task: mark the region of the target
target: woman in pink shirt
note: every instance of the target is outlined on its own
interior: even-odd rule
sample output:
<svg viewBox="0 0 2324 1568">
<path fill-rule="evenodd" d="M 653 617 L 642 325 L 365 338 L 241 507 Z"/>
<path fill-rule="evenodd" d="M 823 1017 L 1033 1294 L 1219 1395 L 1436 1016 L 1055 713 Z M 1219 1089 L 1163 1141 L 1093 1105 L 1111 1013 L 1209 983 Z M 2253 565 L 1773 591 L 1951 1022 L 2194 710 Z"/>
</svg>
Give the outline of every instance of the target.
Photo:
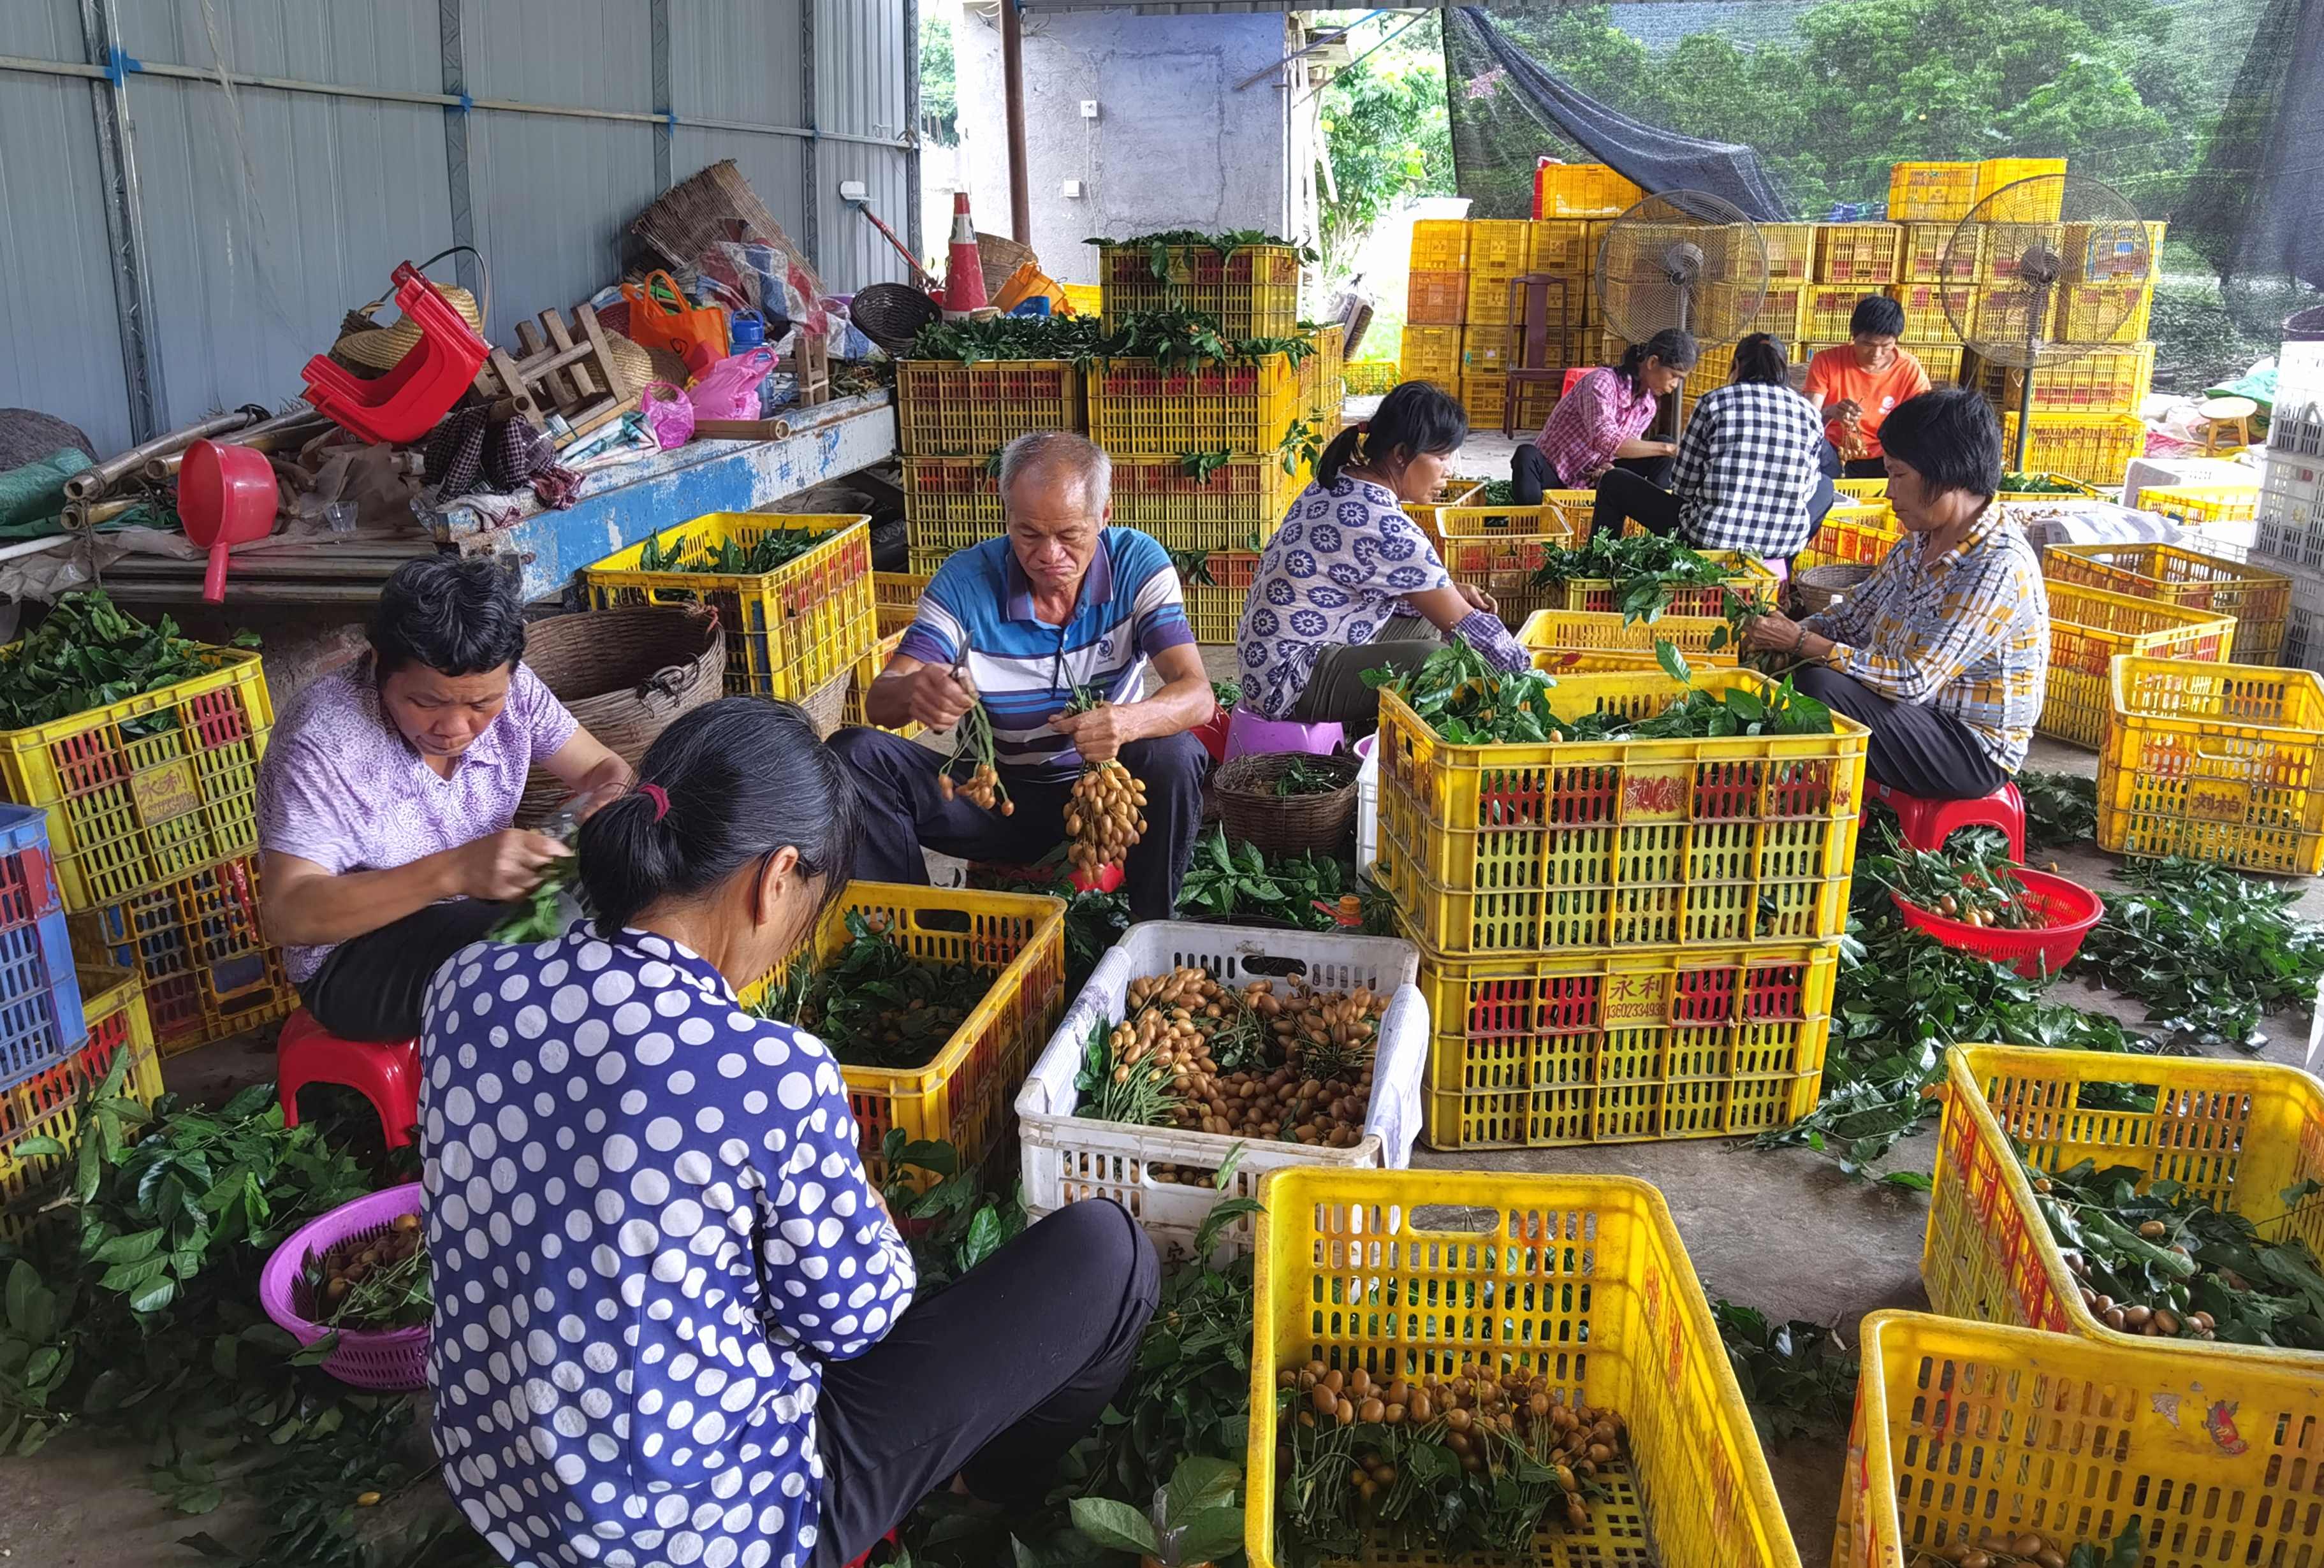
<svg viewBox="0 0 2324 1568">
<path fill-rule="evenodd" d="M 1643 439 L 1658 413 L 1658 398 L 1674 390 L 1698 360 L 1698 348 L 1691 335 L 1675 328 L 1661 330 L 1645 343 L 1629 346 L 1616 367 L 1598 369 L 1581 378 L 1558 402 L 1534 443 L 1517 448 L 1511 462 L 1515 504 L 1535 505 L 1549 489 L 1593 490 L 1606 472 L 1618 467 L 1666 487 L 1676 447 L 1672 442 Z"/>
<path fill-rule="evenodd" d="M 512 826 L 530 767 L 540 766 L 574 791 L 576 818 L 628 787 L 629 766 L 585 730 L 522 660 L 524 610 L 509 578 L 489 560 L 432 556 L 401 566 L 383 587 L 370 632 L 371 655 L 316 681 L 284 710 L 260 771 L 259 806 L 265 922 L 308 1010 L 325 1029 L 348 1040 L 394 1041 L 417 1035 L 426 983 L 447 958 L 489 934 L 569 850 L 555 838 Z"/>
</svg>

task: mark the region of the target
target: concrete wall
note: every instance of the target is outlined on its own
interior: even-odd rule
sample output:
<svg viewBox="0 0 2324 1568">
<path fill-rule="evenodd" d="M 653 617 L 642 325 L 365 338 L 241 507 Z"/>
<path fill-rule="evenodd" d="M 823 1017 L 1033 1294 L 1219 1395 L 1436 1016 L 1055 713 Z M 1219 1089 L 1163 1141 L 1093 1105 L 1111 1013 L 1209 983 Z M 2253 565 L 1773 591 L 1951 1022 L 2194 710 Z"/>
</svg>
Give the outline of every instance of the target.
<svg viewBox="0 0 2324 1568">
<path fill-rule="evenodd" d="M 1216 232 L 1250 227 L 1292 234 L 1305 227 L 1296 162 L 1287 165 L 1283 72 L 1270 69 L 1289 51 L 1281 14 L 1144 15 L 1124 10 L 1028 14 L 1024 21 L 1027 140 L 1034 244 L 1048 274 L 1063 282 L 1095 283 L 1096 252 L 1084 240 L 1182 228 Z M 988 233 L 1009 232 L 1009 193 L 997 23 L 972 8 L 962 14 L 955 44 L 964 161 L 979 227 Z M 1096 99 L 1099 116 L 1085 121 L 1080 105 Z M 1067 179 L 1083 181 L 1079 199 L 1064 195 Z M 1262 79 L 1241 90 L 1237 84 L 1259 72 Z"/>
</svg>

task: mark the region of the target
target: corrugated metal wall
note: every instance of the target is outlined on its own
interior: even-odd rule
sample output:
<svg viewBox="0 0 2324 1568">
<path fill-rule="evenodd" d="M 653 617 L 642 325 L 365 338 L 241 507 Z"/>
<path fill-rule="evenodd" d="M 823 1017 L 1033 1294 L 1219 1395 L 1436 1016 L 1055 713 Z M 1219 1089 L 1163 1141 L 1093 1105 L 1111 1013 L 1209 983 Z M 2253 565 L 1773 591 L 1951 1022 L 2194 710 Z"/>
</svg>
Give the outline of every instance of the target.
<svg viewBox="0 0 2324 1568">
<path fill-rule="evenodd" d="M 475 243 L 490 262 L 493 333 L 548 307 L 569 307 L 616 278 L 632 249 L 626 225 L 664 185 L 731 156 L 835 292 L 902 276 L 902 263 L 837 197 L 842 179 L 862 179 L 877 209 L 900 228 L 911 217 L 904 71 L 913 0 L 814 0 L 816 111 L 807 105 L 802 0 L 8 0 L 1 8 L 0 89 L 0 257 L 13 285 L 0 294 L 0 404 L 39 408 L 83 426 L 102 453 L 135 439 L 98 124 L 114 86 L 95 72 L 82 12 L 93 13 L 133 64 L 122 77 L 152 316 L 149 366 L 161 428 L 185 424 L 212 409 L 294 395 L 304 360 L 329 344 L 344 312 L 383 293 L 392 267 L 451 245 L 464 189 Z M 321 91 L 219 81 L 226 76 L 284 78 Z M 668 103 L 656 102 L 657 47 L 666 39 Z M 438 102 L 451 89 L 526 109 Z M 83 75 L 45 74 L 28 61 L 52 61 Z"/>
</svg>

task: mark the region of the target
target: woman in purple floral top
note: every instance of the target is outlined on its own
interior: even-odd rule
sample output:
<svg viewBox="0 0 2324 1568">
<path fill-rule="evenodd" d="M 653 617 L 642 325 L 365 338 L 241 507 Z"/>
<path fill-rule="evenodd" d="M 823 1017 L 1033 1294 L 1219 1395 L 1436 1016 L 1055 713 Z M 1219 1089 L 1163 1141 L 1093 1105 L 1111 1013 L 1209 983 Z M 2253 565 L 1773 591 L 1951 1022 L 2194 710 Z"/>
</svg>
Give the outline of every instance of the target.
<svg viewBox="0 0 2324 1568">
<path fill-rule="evenodd" d="M 1243 704 L 1264 719 L 1307 723 L 1368 723 L 1376 719 L 1379 700 L 1363 677 L 1370 670 L 1415 670 L 1452 634 L 1505 669 L 1526 669 L 1531 661 L 1498 618 L 1492 599 L 1476 588 L 1454 583 L 1425 535 L 1401 509 L 1435 495 L 1449 459 L 1466 440 L 1467 418 L 1456 400 L 1424 382 L 1406 382 L 1388 394 L 1370 420 L 1340 433 L 1317 462 L 1315 481 L 1297 498 L 1264 555 L 1238 631 Z"/>
<path fill-rule="evenodd" d="M 427 981 L 445 958 L 490 932 L 568 850 L 556 839 L 512 826 L 530 769 L 540 766 L 575 792 L 576 817 L 627 786 L 628 765 L 586 731 L 523 663 L 524 609 L 506 574 L 487 560 L 429 557 L 403 565 L 384 584 L 371 628 L 371 656 L 318 679 L 285 709 L 260 771 L 258 798 L 266 923 L 309 1011 L 324 1029 L 347 1039 L 393 1041 L 416 1035 Z"/>
</svg>

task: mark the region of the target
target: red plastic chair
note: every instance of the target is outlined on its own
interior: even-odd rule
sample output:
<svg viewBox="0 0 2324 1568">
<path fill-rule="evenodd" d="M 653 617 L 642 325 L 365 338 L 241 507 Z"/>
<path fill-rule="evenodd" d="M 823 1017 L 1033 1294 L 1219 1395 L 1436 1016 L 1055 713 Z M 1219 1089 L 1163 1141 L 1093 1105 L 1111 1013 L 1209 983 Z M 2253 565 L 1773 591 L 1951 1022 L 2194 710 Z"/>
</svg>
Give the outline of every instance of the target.
<svg viewBox="0 0 2324 1568">
<path fill-rule="evenodd" d="M 1867 778 L 1866 806 L 1877 801 L 1888 806 L 1898 814 L 1904 841 L 1916 848 L 1930 852 L 1940 849 L 1953 832 L 1974 825 L 1998 829 L 2006 838 L 2011 859 L 2022 863 L 2024 857 L 2024 808 L 2022 794 L 2014 782 L 2006 782 L 1991 794 L 1978 800 L 1930 800 L 1908 794 Z"/>
<path fill-rule="evenodd" d="M 302 371 L 309 400 L 316 410 L 369 443 L 412 442 L 428 434 L 471 385 L 489 352 L 489 344 L 408 261 L 394 269 L 395 300 L 406 317 L 420 329 L 420 340 L 392 370 L 375 380 L 361 380 L 323 354 L 312 357 Z"/>
<path fill-rule="evenodd" d="M 278 1041 L 278 1096 L 286 1127 L 298 1126 L 298 1093 L 309 1084 L 325 1083 L 352 1087 L 364 1096 L 380 1117 L 386 1147 L 405 1147 L 419 1119 L 418 1103 L 420 1075 L 417 1039 L 391 1042 L 351 1041 L 328 1033 L 303 1007 L 293 1011 L 284 1023 Z"/>
<path fill-rule="evenodd" d="M 1561 388 L 1561 398 L 1571 393 L 1578 381 L 1598 367 L 1592 366 L 1572 367 L 1566 371 Z"/>
</svg>

